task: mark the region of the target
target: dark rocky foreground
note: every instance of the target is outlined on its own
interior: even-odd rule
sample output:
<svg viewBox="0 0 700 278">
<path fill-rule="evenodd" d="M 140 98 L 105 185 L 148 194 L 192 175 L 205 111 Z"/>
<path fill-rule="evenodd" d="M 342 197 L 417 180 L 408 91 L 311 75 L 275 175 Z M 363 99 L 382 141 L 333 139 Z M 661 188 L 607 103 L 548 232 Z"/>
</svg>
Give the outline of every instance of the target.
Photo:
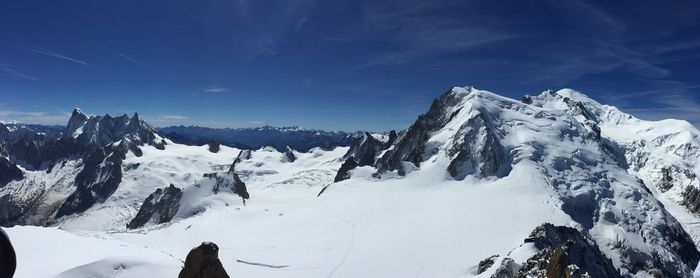
<svg viewBox="0 0 700 278">
<path fill-rule="evenodd" d="M 494 265 L 498 256 L 492 256 L 479 263 L 478 273 L 482 273 L 492 267 L 496 267 L 495 273 L 491 277 L 495 278 L 518 277 L 597 277 L 603 278 L 608 277 L 621 277 L 620 273 L 614 267 L 612 261 L 603 254 L 592 239 L 574 228 L 554 225 L 546 223 L 534 229 L 524 242 L 533 244 L 538 251 L 521 264 L 516 263 L 512 258 L 506 257 L 501 260 L 499 265 Z"/>
<path fill-rule="evenodd" d="M 179 274 L 177 278 L 227 278 L 229 277 L 218 257 L 219 246 L 211 242 L 203 242 L 201 245 L 191 250 L 188 254 L 184 263 L 184 267 Z"/>
</svg>

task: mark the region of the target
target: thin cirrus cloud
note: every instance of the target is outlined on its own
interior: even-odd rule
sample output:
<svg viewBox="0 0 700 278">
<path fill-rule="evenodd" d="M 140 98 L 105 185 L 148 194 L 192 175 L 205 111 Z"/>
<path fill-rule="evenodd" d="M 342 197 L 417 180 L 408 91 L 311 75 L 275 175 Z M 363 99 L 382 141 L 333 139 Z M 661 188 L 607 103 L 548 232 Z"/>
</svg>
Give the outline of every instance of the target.
<svg viewBox="0 0 700 278">
<path fill-rule="evenodd" d="M 152 67 L 132 57 L 125 54 L 119 52 L 115 52 L 115 56 L 116 55 L 128 61 L 147 69 L 152 69 Z"/>
<path fill-rule="evenodd" d="M 30 45 L 26 47 L 22 47 L 22 49 L 31 52 L 44 55 L 71 62 L 79 64 L 86 66 L 92 66 L 91 64 L 85 61 L 65 55 L 54 51 L 43 48 L 34 45 Z"/>
<path fill-rule="evenodd" d="M 5 64 L 0 64 L 0 71 L 13 75 L 17 77 L 34 81 L 40 81 L 37 77 L 21 72 L 15 69 L 13 66 Z"/>
<path fill-rule="evenodd" d="M 160 115 L 159 118 L 166 121 L 180 121 L 189 119 L 190 118 L 186 116 L 176 115 Z"/>
<path fill-rule="evenodd" d="M 208 88 L 203 90 L 203 92 L 208 93 L 219 93 L 228 92 L 229 90 L 228 88 L 220 87 L 210 87 Z"/>
<path fill-rule="evenodd" d="M 367 36 L 395 45 L 397 47 L 370 56 L 367 61 L 356 66 L 355 70 L 384 65 L 398 65 L 427 60 L 449 53 L 463 51 L 488 44 L 513 38 L 513 34 L 499 27 L 504 23 L 495 18 L 479 17 L 456 17 L 444 16 L 442 12 L 453 8 L 454 3 L 414 2 L 408 1 L 396 6 L 378 4 L 368 6 L 363 15 L 367 26 L 372 26 Z M 351 37 L 331 39 L 341 41 L 339 42 L 370 39 L 364 35 L 351 34 Z"/>
</svg>

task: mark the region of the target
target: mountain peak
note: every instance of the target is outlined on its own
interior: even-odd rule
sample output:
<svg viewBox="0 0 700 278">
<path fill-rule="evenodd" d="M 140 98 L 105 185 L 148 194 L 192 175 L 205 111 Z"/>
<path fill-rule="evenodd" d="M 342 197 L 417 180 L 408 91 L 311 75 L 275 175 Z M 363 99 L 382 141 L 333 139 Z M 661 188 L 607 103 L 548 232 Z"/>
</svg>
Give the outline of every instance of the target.
<svg viewBox="0 0 700 278">
<path fill-rule="evenodd" d="M 88 120 L 90 118 L 79 108 L 75 108 L 72 113 L 64 132 L 65 136 L 74 137 L 74 138 L 78 136 L 82 133 L 82 128 Z"/>
<path fill-rule="evenodd" d="M 86 115 L 80 108 L 76 107 L 72 112 L 72 116 L 73 115 L 79 114 Z"/>
</svg>

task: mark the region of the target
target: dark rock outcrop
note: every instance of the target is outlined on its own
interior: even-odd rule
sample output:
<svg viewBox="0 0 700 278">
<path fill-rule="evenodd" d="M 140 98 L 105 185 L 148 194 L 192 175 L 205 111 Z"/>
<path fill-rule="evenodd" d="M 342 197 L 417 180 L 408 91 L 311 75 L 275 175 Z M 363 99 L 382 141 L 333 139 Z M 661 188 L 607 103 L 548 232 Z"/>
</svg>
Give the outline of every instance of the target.
<svg viewBox="0 0 700 278">
<path fill-rule="evenodd" d="M 519 276 L 554 277 L 576 277 L 586 274 L 592 277 L 620 277 L 620 275 L 613 265 L 611 260 L 604 255 L 592 239 L 574 228 L 561 226 L 556 226 L 546 223 L 535 228 L 525 242 L 532 242 L 539 251 L 525 262 L 523 263 L 518 272 Z"/>
<path fill-rule="evenodd" d="M 230 173 L 234 173 L 235 171 L 235 166 L 242 161 L 251 159 L 252 155 L 251 151 L 249 150 L 241 150 L 237 156 L 234 160 L 230 167 L 228 172 Z"/>
<path fill-rule="evenodd" d="M 184 263 L 184 267 L 179 273 L 178 278 L 227 278 L 229 277 L 218 257 L 219 248 L 216 244 L 209 242 L 203 242 L 201 245 L 191 250 L 188 254 Z"/>
<path fill-rule="evenodd" d="M 350 174 L 349 171 L 357 167 L 358 165 L 354 158 L 350 157 L 342 164 L 337 173 L 334 179 L 334 183 L 342 181 L 350 178 Z"/>
<path fill-rule="evenodd" d="M 351 158 L 356 162 L 358 166 L 363 166 L 374 165 L 376 158 L 385 147 L 385 144 L 375 138 L 369 133 L 366 133 L 362 136 L 358 137 L 353 140 L 347 153 L 343 157 L 344 160 Z"/>
<path fill-rule="evenodd" d="M 494 265 L 495 261 L 494 260 L 498 257 L 500 257 L 498 255 L 494 255 L 492 256 L 487 258 L 479 262 L 477 269 L 477 274 L 480 274 L 484 272 L 489 268 Z"/>
<path fill-rule="evenodd" d="M 141 207 L 134 219 L 127 224 L 127 228 L 132 229 L 138 228 L 143 226 L 147 223 L 152 222 L 156 224 L 159 224 L 171 221 L 178 211 L 180 206 L 180 202 L 182 195 L 182 190 L 171 184 L 167 187 L 158 189 L 147 197 Z"/>
<path fill-rule="evenodd" d="M 334 182 L 338 182 L 350 178 L 349 171 L 357 167 L 366 166 L 373 166 L 381 152 L 393 144 L 397 137 L 396 132 L 392 130 L 389 135 L 389 140 L 386 142 L 382 142 L 374 137 L 370 134 L 366 133 L 361 136 L 354 139 L 351 144 L 349 149 L 343 157 L 344 162 L 338 171 L 334 179 Z"/>
<path fill-rule="evenodd" d="M 546 223 L 535 228 L 524 242 L 533 244 L 538 251 L 519 266 L 510 258 L 503 258 L 501 264 L 492 277 L 601 277 L 621 277 L 620 273 L 614 266 L 611 260 L 605 256 L 591 238 L 574 228 L 553 225 Z"/>
<path fill-rule="evenodd" d="M 515 263 L 513 259 L 509 258 L 504 258 L 501 262 L 500 266 L 499 266 L 491 277 L 494 278 L 510 278 L 517 277 L 518 271 L 519 266 Z"/>
<path fill-rule="evenodd" d="M 283 154 L 283 156 L 282 161 L 291 163 L 296 161 L 296 157 L 291 147 L 287 146 Z"/>
<path fill-rule="evenodd" d="M 691 185 L 686 187 L 686 188 L 682 195 L 683 199 L 682 204 L 691 212 L 695 214 L 700 214 L 700 189 Z"/>
<path fill-rule="evenodd" d="M 236 173 L 230 172 L 221 174 L 217 173 L 207 173 L 203 175 L 204 178 L 213 179 L 214 181 L 214 185 L 212 191 L 216 194 L 223 190 L 223 189 L 227 189 L 245 199 L 249 199 L 250 197 L 245 184 Z"/>
<path fill-rule="evenodd" d="M 672 174 L 672 169 L 668 168 L 669 167 L 665 167 L 661 169 L 661 171 L 662 177 L 658 186 L 657 187 L 661 192 L 665 192 L 667 191 L 674 186 L 674 180 Z"/>
<path fill-rule="evenodd" d="M 244 199 L 249 199 L 250 197 L 249 193 L 247 192 L 247 188 L 244 182 L 239 178 L 238 174 L 234 173 L 233 172 L 234 183 L 233 188 L 233 192 L 238 195 Z"/>
<path fill-rule="evenodd" d="M 13 163 L 4 157 L 0 156 L 0 188 L 4 187 L 9 181 L 21 180 L 24 176 L 23 172 Z"/>
<path fill-rule="evenodd" d="M 398 133 L 394 130 L 389 131 L 388 140 L 385 144 L 385 149 L 391 146 L 395 142 L 398 137 Z"/>
<path fill-rule="evenodd" d="M 220 144 L 216 141 L 210 140 L 208 143 L 208 150 L 213 153 L 218 153 L 220 149 Z"/>
</svg>

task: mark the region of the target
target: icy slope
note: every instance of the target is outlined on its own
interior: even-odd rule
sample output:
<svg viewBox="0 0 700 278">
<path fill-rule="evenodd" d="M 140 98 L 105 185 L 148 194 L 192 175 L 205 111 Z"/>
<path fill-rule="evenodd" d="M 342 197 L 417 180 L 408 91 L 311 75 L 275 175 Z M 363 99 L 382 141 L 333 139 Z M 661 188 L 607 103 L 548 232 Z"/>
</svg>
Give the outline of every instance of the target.
<svg viewBox="0 0 700 278">
<path fill-rule="evenodd" d="M 174 223 L 128 232 L 91 232 L 81 235 L 82 241 L 67 246 L 54 242 L 53 228 L 38 229 L 30 236 L 26 231 L 30 227 L 17 227 L 8 229 L 20 253 L 19 262 L 50 260 L 59 249 L 63 257 L 76 259 L 57 262 L 57 273 L 79 267 L 83 272 L 73 271 L 74 277 L 89 277 L 94 271 L 119 270 L 120 277 L 144 277 L 138 265 L 150 269 L 155 277 L 172 277 L 180 268 L 189 249 L 204 241 L 215 241 L 221 248 L 219 256 L 229 274 L 244 277 L 439 277 L 470 276 L 479 260 L 498 252 L 505 252 L 520 242 L 539 222 L 552 221 L 561 224 L 571 223 L 567 215 L 552 209 L 547 187 L 537 185 L 547 181 L 517 167 L 511 176 L 495 182 L 474 183 L 467 187 L 461 182 L 419 175 L 384 181 L 379 184 L 373 180 L 356 179 L 340 183 L 321 198 L 315 198 L 320 186 L 311 187 L 299 179 L 286 183 L 266 182 L 250 183 L 251 200 L 244 206 L 232 203 Z M 42 270 L 29 267 L 19 269 L 18 277 L 53 277 Z M 236 260 L 286 266 L 276 269 L 240 263 Z M 40 248 L 45 252 L 34 252 L 36 238 L 44 238 Z M 77 254 L 89 254 L 92 248 L 100 249 L 88 260 Z M 83 265 L 101 266 L 89 272 Z M 148 256 L 138 255 L 146 250 Z"/>
<path fill-rule="evenodd" d="M 582 109 L 586 111 L 588 118 L 579 113 L 577 120 L 599 128 L 600 137 L 610 143 L 619 152 L 628 172 L 642 180 L 654 194 L 691 234 L 697 244 L 700 240 L 700 199 L 692 197 L 700 191 L 700 181 L 697 177 L 700 173 L 700 131 L 688 122 L 679 120 L 644 121 L 622 112 L 613 106 L 603 105 L 574 90 L 566 89 L 555 92 L 548 92 L 534 98 L 537 104 L 547 106 L 555 106 L 561 109 L 567 109 L 565 101 L 580 103 Z"/>
</svg>

